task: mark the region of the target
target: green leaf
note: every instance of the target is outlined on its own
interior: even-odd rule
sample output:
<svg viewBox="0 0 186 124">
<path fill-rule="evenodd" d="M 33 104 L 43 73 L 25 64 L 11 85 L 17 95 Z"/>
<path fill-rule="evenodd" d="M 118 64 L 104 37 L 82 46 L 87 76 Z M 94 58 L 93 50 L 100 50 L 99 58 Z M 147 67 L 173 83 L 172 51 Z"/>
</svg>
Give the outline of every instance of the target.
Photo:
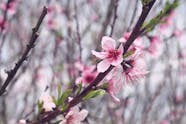
<svg viewBox="0 0 186 124">
<path fill-rule="evenodd" d="M 63 107 L 65 103 L 65 99 L 66 101 L 67 99 L 72 92 L 72 91 L 73 90 L 69 89 L 64 92 L 63 93 L 57 101 L 57 102 L 56 106 L 60 106 L 61 105 Z"/>
<path fill-rule="evenodd" d="M 128 51 L 125 55 L 124 53 L 123 58 L 126 58 L 133 54 L 134 54 L 135 51 L 132 50 Z"/>
<path fill-rule="evenodd" d="M 41 113 L 41 112 L 43 108 L 43 101 L 39 101 L 39 99 L 37 103 L 38 109 L 38 114 Z"/>
<path fill-rule="evenodd" d="M 157 24 L 163 23 L 162 19 L 170 14 L 171 11 L 175 9 L 178 5 L 179 4 L 179 0 L 176 0 L 172 3 L 171 3 L 168 1 L 165 6 L 160 12 L 157 16 L 152 19 L 147 23 L 144 23 L 142 27 L 142 31 L 148 32 L 152 31 Z"/>
<path fill-rule="evenodd" d="M 101 89 L 97 89 L 99 90 L 93 90 L 88 93 L 83 99 L 84 100 L 86 100 L 97 97 L 98 96 L 103 96 L 105 94 L 105 90 Z"/>
<path fill-rule="evenodd" d="M 58 89 L 58 99 L 60 99 L 61 95 L 61 86 L 59 84 Z"/>
<path fill-rule="evenodd" d="M 76 91 L 76 95 L 79 95 L 82 89 L 82 83 L 79 83 L 77 87 L 78 87 Z"/>
<path fill-rule="evenodd" d="M 53 96 L 52 95 L 52 99 L 56 106 L 57 102 L 57 101 L 55 97 Z"/>
</svg>

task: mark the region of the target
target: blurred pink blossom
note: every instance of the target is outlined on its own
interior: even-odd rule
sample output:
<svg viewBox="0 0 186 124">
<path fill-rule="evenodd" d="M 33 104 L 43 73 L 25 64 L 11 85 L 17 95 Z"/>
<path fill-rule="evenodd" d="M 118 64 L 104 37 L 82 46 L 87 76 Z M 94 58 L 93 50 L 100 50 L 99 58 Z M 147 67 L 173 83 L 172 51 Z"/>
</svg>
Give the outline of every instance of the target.
<svg viewBox="0 0 186 124">
<path fill-rule="evenodd" d="M 22 119 L 20 121 L 19 119 L 19 124 L 26 124 L 26 120 Z"/>
<path fill-rule="evenodd" d="M 53 101 L 52 98 L 48 93 L 45 92 L 40 96 L 39 101 L 42 102 L 43 102 L 43 106 L 44 110 L 48 112 L 48 111 L 52 111 L 54 107 L 55 109 L 56 106 Z"/>
<path fill-rule="evenodd" d="M 163 120 L 159 123 L 162 124 L 169 124 L 171 123 L 167 120 Z"/>
<path fill-rule="evenodd" d="M 120 102 L 120 99 L 116 97 L 116 93 L 117 95 L 120 91 L 123 85 L 123 78 L 125 77 L 122 77 L 121 72 L 121 67 L 122 69 L 121 65 L 116 67 L 107 75 L 106 79 L 108 80 L 108 92 L 111 97 L 113 100 L 113 101 L 117 103 Z"/>
<path fill-rule="evenodd" d="M 141 37 L 137 37 L 134 41 L 131 47 L 136 47 L 140 49 L 144 48 L 143 47 L 143 43 Z M 122 35 L 124 36 L 120 38 L 119 41 L 119 42 L 124 43 L 127 41 L 131 33 L 132 32 L 127 32 Z M 129 49 L 130 49 L 130 48 L 129 47 Z"/>
<path fill-rule="evenodd" d="M 92 54 L 101 59 L 103 59 L 102 61 L 98 63 L 97 68 L 98 72 L 104 72 L 108 69 L 110 65 L 116 66 L 120 65 L 123 60 L 122 55 L 123 51 L 123 47 L 121 44 L 117 50 L 116 45 L 116 41 L 110 37 L 106 36 L 105 35 L 102 39 L 101 44 L 102 42 L 102 47 L 103 51 L 101 52 L 97 52 L 93 50 L 92 49 Z"/>
<path fill-rule="evenodd" d="M 159 51 L 160 46 L 163 42 L 160 38 L 159 36 L 154 36 L 150 38 L 150 46 L 148 48 L 149 53 L 154 56 L 158 56 L 158 54 L 160 50 Z"/>
<path fill-rule="evenodd" d="M 7 11 L 10 15 L 14 15 L 16 13 L 16 9 L 18 0 L 11 0 L 13 1 L 8 4 L 8 5 L 3 3 L 3 4 L 0 5 L 0 7 L 3 11 Z"/>
<path fill-rule="evenodd" d="M 76 62 L 75 64 L 76 68 L 77 68 L 82 72 L 81 76 L 76 79 L 76 84 L 81 83 L 83 83 L 83 85 L 86 85 L 90 83 L 94 80 L 97 75 L 97 71 L 96 73 L 95 68 L 97 67 L 93 66 L 87 66 L 79 62 Z"/>
<path fill-rule="evenodd" d="M 65 117 L 65 119 L 61 122 L 58 124 L 81 124 L 81 122 L 85 119 L 88 114 L 88 111 L 84 109 L 80 111 L 78 106 L 71 108 L 70 110 Z"/>
</svg>

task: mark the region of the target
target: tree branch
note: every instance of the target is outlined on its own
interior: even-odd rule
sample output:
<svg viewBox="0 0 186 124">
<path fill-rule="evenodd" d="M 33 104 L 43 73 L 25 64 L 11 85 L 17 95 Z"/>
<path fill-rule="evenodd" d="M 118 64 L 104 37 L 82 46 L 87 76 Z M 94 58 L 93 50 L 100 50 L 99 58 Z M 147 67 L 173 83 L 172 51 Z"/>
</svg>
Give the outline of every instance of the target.
<svg viewBox="0 0 186 124">
<path fill-rule="evenodd" d="M 140 30 L 147 16 L 150 11 L 156 0 L 152 0 L 149 4 L 143 6 L 142 12 L 132 32 L 129 38 L 124 46 L 124 52 L 123 54 L 127 53 L 126 52 L 134 41 L 139 35 Z M 90 91 L 102 81 L 105 77 L 114 67 L 115 66 L 111 66 L 103 73 L 99 73 L 98 75 L 92 83 L 86 88 L 77 96 L 71 101 L 70 100 L 68 108 L 65 112 L 68 112 L 70 108 L 76 105 L 82 101 L 83 97 L 87 95 L 89 92 Z M 50 114 L 47 116 L 46 116 L 40 120 L 33 122 L 31 123 L 34 124 L 40 124 L 41 122 L 44 123 L 52 119 L 53 119 L 60 114 L 63 114 L 64 112 L 59 112 L 59 110 L 56 110 L 52 111 L 52 114 Z"/>
<path fill-rule="evenodd" d="M 37 39 L 39 35 L 38 31 L 41 24 L 43 20 L 47 13 L 47 9 L 48 8 L 44 7 L 41 15 L 36 25 L 32 30 L 32 34 L 29 42 L 27 45 L 27 47 L 22 56 L 15 65 L 14 68 L 8 71 L 7 72 L 8 76 L 5 81 L 0 90 L 0 96 L 3 95 L 3 94 L 6 90 L 7 86 L 9 85 L 11 81 L 14 77 L 16 73 L 19 69 L 25 60 L 27 60 L 27 57 L 32 48 L 34 48 L 36 40 Z"/>
</svg>

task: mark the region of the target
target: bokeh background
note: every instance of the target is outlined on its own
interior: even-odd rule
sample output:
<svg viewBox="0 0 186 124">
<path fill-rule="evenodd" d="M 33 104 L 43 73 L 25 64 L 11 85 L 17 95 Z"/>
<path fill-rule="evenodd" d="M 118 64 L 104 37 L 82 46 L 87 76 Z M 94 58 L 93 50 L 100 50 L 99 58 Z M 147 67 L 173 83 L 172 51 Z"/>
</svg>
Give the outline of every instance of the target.
<svg viewBox="0 0 186 124">
<path fill-rule="evenodd" d="M 82 62 L 87 65 L 96 65 L 97 59 L 91 54 L 91 50 L 95 49 L 100 50 L 100 41 L 103 35 L 109 35 L 113 18 L 114 0 L 12 0 L 12 4 L 8 10 L 5 7 L 7 0 L 0 0 L 0 26 L 1 30 L 0 35 L 0 85 L 2 85 L 7 76 L 6 71 L 14 67 L 15 62 L 17 61 L 24 51 L 32 33 L 32 29 L 35 25 L 44 5 L 48 6 L 48 13 L 42 24 L 39 37 L 35 47 L 27 60 L 19 70 L 4 96 L 0 98 L 0 124 L 16 124 L 21 119 L 31 119 L 36 117 L 36 107 L 38 99 L 42 92 L 46 91 L 55 96 L 59 85 L 64 89 L 69 87 L 74 84 L 79 72 L 75 64 L 81 58 Z M 105 95 L 82 103 L 82 108 L 85 108 L 90 112 L 84 123 L 87 124 L 186 124 L 186 30 L 186 0 L 180 0 L 178 7 L 169 14 L 164 23 L 157 25 L 152 31 L 147 33 L 140 37 L 143 43 L 144 58 L 146 68 L 149 72 L 144 78 L 137 81 L 132 85 L 125 85 L 118 96 L 121 100 L 120 104 L 113 102 L 109 95 Z M 131 32 L 142 10 L 141 0 L 119 0 L 117 15 L 118 15 L 115 26 L 113 36 L 114 39 L 119 39 L 127 32 Z M 167 1 L 172 2 L 174 0 L 157 0 L 146 21 L 156 16 L 162 9 L 165 5 Z M 81 44 L 77 41 L 79 37 L 77 32 L 79 32 Z M 154 44 L 152 40 L 157 40 Z"/>
</svg>

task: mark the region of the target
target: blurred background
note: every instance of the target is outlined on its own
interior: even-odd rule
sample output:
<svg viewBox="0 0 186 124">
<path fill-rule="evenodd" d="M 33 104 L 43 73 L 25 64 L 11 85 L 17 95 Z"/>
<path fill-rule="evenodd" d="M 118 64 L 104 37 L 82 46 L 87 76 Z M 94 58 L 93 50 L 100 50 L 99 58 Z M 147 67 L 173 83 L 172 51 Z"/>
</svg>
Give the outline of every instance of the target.
<svg viewBox="0 0 186 124">
<path fill-rule="evenodd" d="M 44 5 L 48 6 L 48 13 L 41 26 L 35 48 L 32 51 L 27 61 L 25 61 L 9 86 L 4 96 L 0 98 L 0 124 L 16 124 L 21 119 L 31 119 L 36 117 L 36 107 L 38 99 L 42 92 L 46 91 L 55 96 L 59 85 L 64 89 L 72 86 L 75 82 L 79 75 L 79 71 L 76 63 L 80 61 L 86 66 L 96 65 L 97 59 L 91 54 L 91 50 L 101 50 L 100 43 L 102 36 L 110 34 L 111 29 L 111 25 L 113 18 L 114 0 L 7 0 L 0 0 L 0 86 L 2 85 L 7 76 L 6 71 L 14 67 L 15 63 L 23 53 L 29 41 L 32 31 L 39 17 Z M 143 47 L 143 58 L 145 62 L 146 69 L 149 73 L 144 78 L 137 81 L 132 85 L 126 85 L 118 95 L 121 100 L 120 104 L 114 103 L 108 94 L 82 103 L 82 108 L 85 108 L 90 112 L 84 123 L 87 124 L 186 124 L 186 30 L 186 0 L 180 0 L 177 8 L 169 13 L 168 17 L 164 18 L 163 23 L 159 24 L 151 31 L 140 36 Z M 117 39 L 122 38 L 126 32 L 131 32 L 142 10 L 141 0 L 119 0 L 118 4 L 117 17 L 112 38 Z M 174 2 L 173 0 L 157 0 L 146 21 L 150 20 L 158 14 L 165 6 L 167 1 Z M 10 2 L 9 8 L 5 7 L 8 1 Z"/>
</svg>

